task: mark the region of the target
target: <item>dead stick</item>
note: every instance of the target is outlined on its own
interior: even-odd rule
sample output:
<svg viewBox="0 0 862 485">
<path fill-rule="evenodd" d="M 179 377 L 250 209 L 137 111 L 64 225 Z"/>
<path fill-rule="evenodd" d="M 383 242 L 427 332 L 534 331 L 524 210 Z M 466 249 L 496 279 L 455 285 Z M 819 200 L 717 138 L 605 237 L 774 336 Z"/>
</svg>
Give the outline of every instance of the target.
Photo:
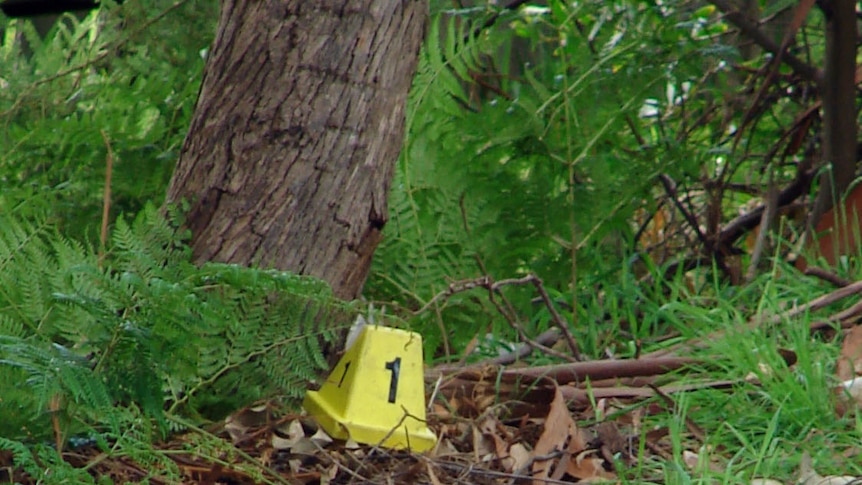
<svg viewBox="0 0 862 485">
<path fill-rule="evenodd" d="M 850 307 L 835 314 L 824 320 L 817 321 L 810 324 L 810 330 L 815 331 L 822 330 L 826 328 L 831 327 L 834 322 L 840 322 L 841 326 L 844 327 L 847 320 L 862 314 L 862 301 L 859 301 Z"/>
<path fill-rule="evenodd" d="M 837 301 L 862 292 L 862 281 L 858 281 L 849 285 L 817 298 L 809 302 L 772 317 L 764 322 L 775 324 L 785 319 L 794 317 L 806 312 L 813 312 L 831 304 Z M 752 325 L 758 323 L 757 320 L 753 320 Z"/>
<path fill-rule="evenodd" d="M 503 379 L 510 378 L 551 378 L 559 383 L 578 382 L 583 382 L 588 379 L 604 379 L 616 377 L 627 377 L 646 376 L 662 374 L 679 369 L 688 365 L 704 363 L 699 359 L 671 357 L 667 358 L 628 360 L 608 360 L 581 362 L 566 364 L 533 367 L 518 369 L 507 369 L 502 372 Z"/>
<path fill-rule="evenodd" d="M 560 330 L 565 338 L 571 352 L 574 358 L 579 361 L 583 360 L 577 344 L 567 324 L 557 310 L 544 287 L 541 278 L 531 274 L 533 283 L 543 300 L 550 313 L 555 324 Z"/>
<path fill-rule="evenodd" d="M 571 361 L 575 360 L 575 358 L 558 351 L 550 347 L 542 345 L 529 337 L 515 319 L 514 315 L 510 315 L 500 302 L 494 297 L 495 292 L 489 288 L 489 300 L 506 319 L 511 328 L 515 330 L 521 340 L 536 349 L 540 350 L 544 353 L 564 360 Z"/>
<path fill-rule="evenodd" d="M 583 382 L 587 380 L 599 380 L 613 378 L 647 376 L 663 374 L 690 365 L 708 365 L 708 361 L 700 359 L 676 357 L 630 360 L 601 360 L 560 364 L 513 369 L 509 368 L 502 371 L 501 376 L 505 381 L 530 379 L 535 380 L 550 378 L 560 383 L 575 382 Z M 468 380 L 481 380 L 490 372 L 497 373 L 495 367 L 471 365 L 453 370 L 450 366 L 442 366 L 425 371 L 425 379 L 432 382 L 442 375 L 447 375 Z"/>
<path fill-rule="evenodd" d="M 814 312 L 839 300 L 862 292 L 862 281 L 858 281 L 817 298 L 809 302 L 768 318 L 755 316 L 750 319 L 747 328 L 752 329 L 763 323 L 776 324 L 783 320 L 792 318 L 806 312 Z M 682 350 L 703 347 L 703 343 L 724 336 L 725 331 L 715 331 L 704 337 L 690 340 L 672 348 L 667 348 L 652 352 L 643 356 L 647 358 L 659 358 L 676 354 Z"/>
<path fill-rule="evenodd" d="M 493 299 L 493 293 L 501 294 L 500 289 L 505 286 L 533 284 L 536 288 L 549 311 L 554 323 L 560 330 L 566 339 L 575 360 L 582 360 L 578 346 L 565 321 L 556 309 L 543 285 L 542 280 L 533 274 L 523 277 L 500 280 L 495 282 L 488 275 L 469 280 L 457 281 L 449 284 L 446 289 L 436 294 L 421 307 L 412 313 L 415 315 L 422 314 L 442 299 L 448 298 L 455 294 L 478 288 L 486 288 L 489 292 L 489 297 L 492 302 L 524 341 L 535 348 L 539 348 L 546 353 L 569 360 L 567 356 L 528 338 L 520 327 L 510 317 L 509 312 L 505 311 L 501 304 Z"/>
<path fill-rule="evenodd" d="M 470 364 L 469 367 L 474 368 L 479 368 L 493 366 L 501 366 L 511 364 L 526 357 L 532 353 L 535 347 L 525 342 L 517 345 L 515 349 L 502 355 Z M 533 342 L 542 346 L 551 347 L 560 338 L 560 331 L 555 327 L 544 332 L 536 337 Z M 442 364 L 435 367 L 436 372 L 441 373 L 456 372 L 465 368 L 465 364 Z"/>
<path fill-rule="evenodd" d="M 613 398 L 623 399 L 628 398 L 649 398 L 657 395 L 657 389 L 666 395 L 710 388 L 715 389 L 722 389 L 729 388 L 742 381 L 722 380 L 681 385 L 669 385 L 656 388 L 650 387 L 634 387 L 624 386 L 613 388 L 599 388 L 585 389 L 568 386 L 559 386 L 564 398 L 568 401 L 574 401 L 583 404 L 591 404 L 594 399 Z"/>
<path fill-rule="evenodd" d="M 818 267 L 807 267 L 804 272 L 805 275 L 817 277 L 834 285 L 839 288 L 849 286 L 851 281 L 843 278 L 834 273 Z"/>
</svg>

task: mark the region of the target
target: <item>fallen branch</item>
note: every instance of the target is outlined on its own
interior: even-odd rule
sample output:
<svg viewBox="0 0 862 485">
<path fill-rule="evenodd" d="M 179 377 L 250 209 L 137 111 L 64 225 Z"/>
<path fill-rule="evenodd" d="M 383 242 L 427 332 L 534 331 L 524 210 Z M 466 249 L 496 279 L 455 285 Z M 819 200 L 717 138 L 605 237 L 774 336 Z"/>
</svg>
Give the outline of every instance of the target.
<svg viewBox="0 0 862 485">
<path fill-rule="evenodd" d="M 753 329 L 762 324 L 777 324 L 784 320 L 790 319 L 807 312 L 814 312 L 847 297 L 862 293 L 862 280 L 856 282 L 814 299 L 807 303 L 796 306 L 784 312 L 768 317 L 754 316 L 748 320 L 747 329 Z M 706 336 L 688 341 L 673 347 L 659 350 L 645 355 L 644 358 L 659 358 L 677 354 L 684 350 L 689 350 L 703 347 L 705 341 L 711 341 L 725 336 L 725 330 L 710 333 Z M 842 312 L 824 322 L 816 322 L 811 325 L 811 330 L 819 330 L 830 325 L 829 321 L 837 321 Z M 855 311 L 856 304 L 845 312 Z"/>
<path fill-rule="evenodd" d="M 761 322 L 774 324 L 807 312 L 813 312 L 847 297 L 857 294 L 862 293 L 862 281 L 858 281 L 815 299 L 803 305 L 795 306 L 789 310 L 773 316 L 770 318 L 759 322 L 755 319 L 748 325 L 751 327 Z"/>
<path fill-rule="evenodd" d="M 488 290 L 491 295 L 491 299 L 501 313 L 506 317 L 510 324 L 518 333 L 522 341 L 534 348 L 540 349 L 545 353 L 569 360 L 582 360 L 578 346 L 569 328 L 568 324 L 559 313 L 544 287 L 542 280 L 533 274 L 520 278 L 514 278 L 495 281 L 489 276 L 483 276 L 478 278 L 450 283 L 446 289 L 436 294 L 421 307 L 412 314 L 417 315 L 423 313 L 442 300 L 447 299 L 456 294 L 474 289 L 481 288 Z M 536 289 L 548 309 L 554 324 L 565 338 L 573 357 L 560 353 L 528 337 L 505 309 L 501 308 L 497 301 L 492 298 L 494 293 L 500 294 L 501 287 L 513 285 L 525 285 L 532 284 Z"/>
<path fill-rule="evenodd" d="M 851 281 L 843 278 L 834 273 L 818 267 L 807 267 L 804 272 L 805 275 L 817 277 L 834 285 L 840 288 L 848 286 L 852 283 Z"/>
<path fill-rule="evenodd" d="M 862 300 L 861 300 L 850 307 L 835 314 L 824 320 L 817 321 L 810 324 L 810 329 L 812 332 L 821 330 L 832 327 L 835 322 L 839 323 L 842 328 L 848 328 L 854 324 L 852 323 L 862 315 Z"/>
<path fill-rule="evenodd" d="M 544 378 L 549 378 L 561 384 L 575 382 L 580 383 L 590 380 L 597 380 L 613 378 L 661 375 L 694 364 L 704 364 L 702 360 L 690 358 L 669 357 L 669 358 L 627 360 L 607 360 L 583 362 L 516 369 L 507 369 L 502 372 L 501 379 L 506 380 L 511 379 L 522 380 L 529 378 L 537 379 Z"/>
<path fill-rule="evenodd" d="M 490 366 L 501 366 L 508 365 L 523 359 L 531 354 L 535 348 L 528 343 L 524 342 L 517 345 L 514 350 L 495 357 L 470 364 L 470 367 L 477 368 L 482 368 Z M 550 347 L 560 339 L 560 332 L 558 328 L 554 327 L 544 332 L 532 340 L 541 346 Z M 460 363 L 456 364 L 442 364 L 435 367 L 435 371 L 441 374 L 463 370 L 466 364 Z"/>
<path fill-rule="evenodd" d="M 425 374 L 426 382 L 433 382 L 440 377 L 449 375 L 462 380 L 475 380 L 500 379 L 505 382 L 535 382 L 547 379 L 551 379 L 561 384 L 616 378 L 661 375 L 693 364 L 708 365 L 707 361 L 701 359 L 674 357 L 663 358 L 628 360 L 603 360 L 552 365 L 513 369 L 505 369 L 501 371 L 497 367 L 481 366 L 469 366 L 454 370 L 445 367 L 429 369 Z"/>
</svg>

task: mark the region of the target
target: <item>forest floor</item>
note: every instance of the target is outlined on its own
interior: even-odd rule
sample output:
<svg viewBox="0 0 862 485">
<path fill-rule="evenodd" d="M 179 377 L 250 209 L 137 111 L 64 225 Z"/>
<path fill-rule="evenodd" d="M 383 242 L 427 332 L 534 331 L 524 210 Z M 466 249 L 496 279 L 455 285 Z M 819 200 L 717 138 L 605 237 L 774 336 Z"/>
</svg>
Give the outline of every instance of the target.
<svg viewBox="0 0 862 485">
<path fill-rule="evenodd" d="M 310 415 L 293 413 L 274 400 L 243 409 L 205 429 L 182 423 L 186 429 L 147 454 L 110 454 L 93 443 L 64 451 L 63 458 L 77 468 L 83 468 L 100 483 L 306 484 L 329 483 L 414 484 L 607 483 L 715 483 L 832 485 L 862 482 L 862 448 L 858 446 L 862 420 L 857 411 L 862 393 L 862 328 L 855 325 L 860 312 L 858 303 L 816 320 L 810 316 L 862 291 L 862 282 L 855 282 L 814 299 L 691 338 L 680 339 L 660 350 L 630 359 L 577 360 L 541 366 L 523 364 L 526 349 L 553 349 L 555 359 L 577 346 L 556 327 L 507 354 L 476 363 L 448 364 L 424 369 L 418 379 L 423 380 L 425 409 L 405 411 L 395 428 L 412 418 L 435 434 L 437 440 L 429 450 L 392 449 L 378 444 L 363 444 L 331 438 Z M 12 465 L 12 452 L 0 453 L 0 473 L 11 483 L 40 483 Z M 780 340 L 775 325 L 796 320 L 799 334 Z M 372 402 L 368 417 L 380 411 Z M 823 355 L 823 349 L 837 349 L 841 351 Z"/>
</svg>

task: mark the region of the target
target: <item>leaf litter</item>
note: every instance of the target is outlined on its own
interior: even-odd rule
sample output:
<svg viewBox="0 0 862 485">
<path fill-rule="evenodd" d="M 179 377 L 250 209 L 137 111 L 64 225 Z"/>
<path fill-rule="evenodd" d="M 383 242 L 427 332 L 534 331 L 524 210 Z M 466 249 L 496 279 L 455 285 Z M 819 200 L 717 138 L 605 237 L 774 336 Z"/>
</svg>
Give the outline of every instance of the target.
<svg viewBox="0 0 862 485">
<path fill-rule="evenodd" d="M 434 449 L 423 454 L 331 439 L 308 415 L 291 413 L 275 401 L 267 401 L 237 411 L 210 429 L 189 431 L 159 445 L 154 452 L 163 454 L 174 465 L 173 475 L 156 463 L 140 463 L 128 456 L 111 456 L 92 444 L 63 452 L 64 459 L 78 467 L 85 467 L 95 479 L 116 482 L 235 484 L 271 483 L 308 484 L 444 484 L 453 483 L 494 484 L 619 483 L 640 466 L 639 482 L 664 482 L 657 468 L 642 465 L 674 459 L 674 447 L 668 427 L 643 424 L 650 415 L 674 413 L 674 395 L 700 389 L 729 389 L 745 381 L 697 379 L 694 369 L 708 367 L 710 359 L 657 357 L 625 361 L 617 360 L 567 363 L 554 366 L 520 368 L 483 364 L 455 368 L 443 366 L 426 370 L 425 377 L 430 397 L 427 424 L 439 438 Z M 682 462 L 694 476 L 708 472 L 720 477 L 733 453 L 707 448 L 701 427 L 687 418 L 684 423 Z M 862 372 L 862 333 L 855 329 L 846 336 L 836 372 L 843 385 L 836 388 L 838 415 L 860 404 L 852 384 Z M 813 469 L 810 458 L 804 456 L 796 484 L 813 485 L 860 483 L 858 477 L 821 476 Z M 15 466 L 11 452 L 0 453 L 0 480 L 25 484 L 40 482 Z M 788 366 L 795 364 L 795 355 L 788 351 L 782 353 Z M 688 372 L 683 385 L 672 383 L 680 372 Z M 749 483 L 773 484 L 782 482 L 757 478 Z"/>
</svg>

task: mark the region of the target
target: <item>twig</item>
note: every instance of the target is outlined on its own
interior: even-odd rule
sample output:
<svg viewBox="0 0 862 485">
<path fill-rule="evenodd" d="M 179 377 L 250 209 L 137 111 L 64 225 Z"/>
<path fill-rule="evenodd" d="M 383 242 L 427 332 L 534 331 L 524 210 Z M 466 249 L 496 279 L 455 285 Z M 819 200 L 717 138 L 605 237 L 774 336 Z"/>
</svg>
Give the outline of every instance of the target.
<svg viewBox="0 0 862 485">
<path fill-rule="evenodd" d="M 842 299 L 862 292 L 862 281 L 858 281 L 817 298 L 805 304 L 793 307 L 789 310 L 768 318 L 755 316 L 748 321 L 747 328 L 752 329 L 763 323 L 776 324 L 783 320 L 792 318 L 806 312 L 813 312 Z M 672 348 L 663 349 L 647 354 L 646 357 L 655 358 L 676 354 L 682 350 L 702 347 L 705 341 L 713 340 L 724 335 L 725 331 L 715 331 L 704 337 L 691 340 Z M 828 323 L 818 322 L 812 325 L 814 329 L 819 329 L 829 325 Z"/>
<path fill-rule="evenodd" d="M 524 332 L 523 328 L 519 325 L 513 312 L 504 308 L 501 303 L 496 300 L 494 290 L 489 288 L 489 300 L 506 319 L 511 328 L 515 330 L 521 340 L 549 355 L 570 361 L 574 361 L 574 357 L 565 354 L 561 352 L 557 351 L 550 347 L 542 345 L 532 339 Z"/>
<path fill-rule="evenodd" d="M 804 272 L 805 275 L 817 277 L 834 285 L 840 288 L 851 285 L 851 281 L 841 277 L 834 273 L 818 267 L 807 267 Z"/>
<path fill-rule="evenodd" d="M 775 185 L 774 174 L 775 170 L 774 167 L 770 167 L 767 195 L 766 207 L 762 214 L 758 232 L 746 274 L 745 280 L 748 284 L 755 279 L 757 272 L 757 267 L 764 250 L 766 242 L 766 238 L 771 228 L 777 212 L 778 198 L 778 194 Z"/>
<path fill-rule="evenodd" d="M 673 203 L 683 216 L 697 236 L 699 241 L 706 247 L 707 247 L 708 242 L 705 236 L 701 231 L 696 217 L 686 209 L 678 198 L 675 184 L 671 178 L 665 174 L 660 174 L 659 178 L 667 194 Z"/>
<path fill-rule="evenodd" d="M 706 445 L 706 434 L 702 428 L 698 425 L 686 414 L 684 417 L 686 427 L 689 431 L 702 445 Z M 670 398 L 668 394 L 658 387 L 653 385 L 647 386 L 652 389 L 658 397 L 670 407 L 673 414 L 677 414 L 676 409 L 677 407 L 675 402 Z"/>
<path fill-rule="evenodd" d="M 781 60 L 789 66 L 798 74 L 805 79 L 819 84 L 823 76 L 822 71 L 805 62 L 788 52 L 781 55 L 782 48 L 768 36 L 761 31 L 754 22 L 741 12 L 727 0 L 707 0 L 724 13 L 726 19 L 740 29 L 740 31 L 758 45 L 777 57 L 781 56 Z"/>
<path fill-rule="evenodd" d="M 489 283 L 489 278 L 486 276 L 470 280 L 457 281 L 449 284 L 446 290 L 444 290 L 436 294 L 421 307 L 417 310 L 413 311 L 413 315 L 419 315 L 425 312 L 440 300 L 445 298 L 447 299 L 455 294 L 468 291 L 477 288 L 486 287 Z"/>
<path fill-rule="evenodd" d="M 862 281 L 858 281 L 849 285 L 817 298 L 805 304 L 797 306 L 785 312 L 775 315 L 767 320 L 762 320 L 768 323 L 775 324 L 787 319 L 794 317 L 806 312 L 812 312 L 820 309 L 844 298 L 857 294 L 862 293 Z M 751 324 L 759 323 L 755 318 Z"/>
<path fill-rule="evenodd" d="M 507 365 L 526 357 L 532 352 L 533 347 L 526 343 L 521 343 L 512 351 L 491 359 L 484 361 L 484 365 Z M 544 332 L 535 338 L 534 342 L 544 346 L 551 347 L 560 338 L 560 331 L 555 327 Z"/>
<path fill-rule="evenodd" d="M 522 342 L 512 351 L 496 357 L 469 364 L 469 368 L 479 368 L 501 366 L 508 365 L 524 358 L 531 354 L 535 347 L 526 342 Z M 538 344 L 545 347 L 550 347 L 560 338 L 560 332 L 558 328 L 554 327 L 537 336 L 533 341 Z M 465 364 L 442 364 L 435 367 L 433 371 L 440 375 L 465 369 Z"/>
<path fill-rule="evenodd" d="M 593 387 L 589 389 L 576 388 L 571 386 L 559 386 L 564 398 L 569 402 L 574 402 L 588 405 L 598 399 L 616 399 L 651 398 L 657 395 L 656 389 L 667 395 L 706 389 L 726 389 L 745 381 L 737 380 L 718 380 L 698 383 L 692 383 L 680 385 L 670 385 L 658 387 L 651 385 L 638 387 L 624 386 L 601 388 Z"/>
<path fill-rule="evenodd" d="M 545 288 L 541 279 L 535 275 L 531 275 L 533 284 L 541 296 L 545 304 L 548 309 L 555 324 L 560 330 L 565 338 L 571 352 L 576 360 L 583 360 L 577 344 L 568 326 L 559 313 L 550 298 Z"/>
<path fill-rule="evenodd" d="M 741 236 L 747 231 L 755 227 L 761 220 L 763 211 L 766 209 L 766 203 L 732 220 L 726 224 L 719 234 L 718 239 L 721 246 L 726 247 L 731 245 Z M 805 193 L 811 182 L 815 174 L 815 170 L 806 170 L 798 173 L 796 179 L 779 193 L 777 204 L 779 208 L 787 205 Z"/>
<path fill-rule="evenodd" d="M 533 380 L 550 379 L 562 384 L 573 382 L 580 382 L 616 378 L 661 375 L 691 365 L 709 365 L 709 360 L 683 357 L 665 357 L 661 358 L 612 360 L 601 360 L 519 368 L 507 368 L 500 373 L 500 377 L 503 381 L 522 382 Z M 432 382 L 440 376 L 454 374 L 457 379 L 483 379 L 486 374 L 492 372 L 496 375 L 497 369 L 483 365 L 473 365 L 454 369 L 450 366 L 441 366 L 427 370 L 424 375 L 426 382 Z M 442 387 L 447 387 L 445 382 Z"/>
<path fill-rule="evenodd" d="M 832 326 L 833 322 L 839 322 L 842 328 L 849 327 L 851 323 L 850 320 L 859 316 L 862 312 L 862 301 L 859 301 L 850 307 L 835 314 L 824 320 L 813 322 L 810 325 L 810 331 L 818 331 Z"/>
<path fill-rule="evenodd" d="M 507 369 L 502 372 L 502 378 L 523 381 L 529 378 L 537 379 L 550 378 L 561 384 L 573 382 L 583 382 L 587 380 L 605 379 L 617 377 L 631 377 L 659 375 L 679 369 L 685 366 L 697 364 L 704 364 L 704 361 L 692 358 L 668 357 L 668 358 L 612 360 L 601 360 L 544 366 L 538 366 L 515 369 Z"/>
<path fill-rule="evenodd" d="M 446 290 L 439 292 L 412 314 L 417 315 L 423 313 L 442 299 L 450 297 L 455 294 L 478 288 L 486 288 L 489 292 L 489 299 L 495 305 L 497 309 L 507 320 L 512 328 L 518 332 L 520 338 L 531 346 L 540 349 L 547 354 L 566 359 L 582 360 L 582 356 L 575 340 L 566 322 L 556 309 L 541 281 L 534 273 L 524 277 L 506 279 L 494 282 L 488 275 L 470 280 L 466 280 L 450 283 Z M 572 356 L 558 352 L 528 337 L 515 320 L 514 310 L 506 300 L 507 309 L 494 298 L 494 294 L 501 294 L 500 289 L 505 286 L 529 284 L 535 286 L 550 313 L 554 325 L 558 327 L 567 341 Z"/>
</svg>

